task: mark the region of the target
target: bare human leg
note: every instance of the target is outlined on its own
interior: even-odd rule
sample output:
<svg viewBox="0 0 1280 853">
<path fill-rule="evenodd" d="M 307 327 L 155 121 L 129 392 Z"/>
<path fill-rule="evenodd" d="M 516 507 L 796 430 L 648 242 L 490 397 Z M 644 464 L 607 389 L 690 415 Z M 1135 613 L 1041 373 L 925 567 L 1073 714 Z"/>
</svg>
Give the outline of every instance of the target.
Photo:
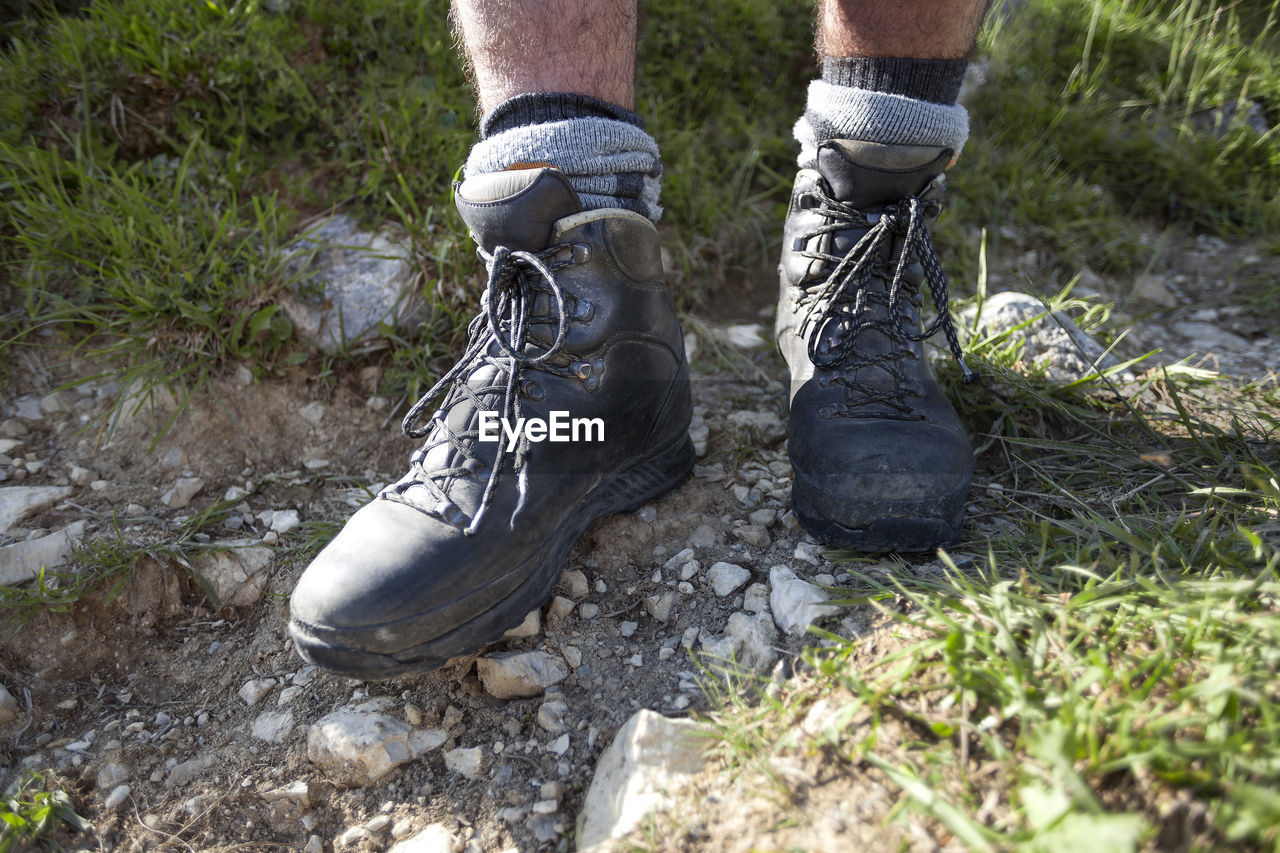
<svg viewBox="0 0 1280 853">
<path fill-rule="evenodd" d="M 850 57 L 854 56 L 941 59 L 963 59 L 971 52 L 990 0 L 822 0 L 816 12 L 816 50 L 822 56 Z"/>
<path fill-rule="evenodd" d="M 503 102 L 520 94 L 543 92 L 577 93 L 633 110 L 636 37 L 636 0 L 555 0 L 551 3 L 519 0 L 454 0 L 453 11 L 458 38 L 473 71 L 481 113 L 486 114 Z"/>
</svg>

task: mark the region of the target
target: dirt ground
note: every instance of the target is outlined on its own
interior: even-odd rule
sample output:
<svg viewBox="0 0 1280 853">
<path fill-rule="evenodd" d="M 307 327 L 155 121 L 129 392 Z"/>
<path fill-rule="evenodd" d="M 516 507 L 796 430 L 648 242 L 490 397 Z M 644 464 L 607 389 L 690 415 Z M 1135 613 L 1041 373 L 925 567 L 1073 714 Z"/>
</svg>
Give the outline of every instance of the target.
<svg viewBox="0 0 1280 853">
<path fill-rule="evenodd" d="M 195 397 L 154 446 L 149 446 L 175 408 L 172 399 L 143 408 L 106 433 L 97 426 L 118 388 L 102 380 L 66 390 L 66 411 L 24 419 L 14 414 L 23 400 L 42 398 L 96 366 L 66 361 L 51 337 L 49 349 L 17 351 L 23 363 L 0 392 L 0 419 L 21 420 L 27 431 L 7 456 L 8 487 L 21 466 L 24 485 L 70 485 L 74 494 L 24 522 L 10 540 L 86 520 L 89 544 L 115 542 L 116 552 L 163 543 L 188 519 L 237 487 L 248 493 L 227 523 L 206 528 L 194 541 L 255 540 L 274 550 L 261 595 L 250 607 L 215 607 L 191 571 L 163 552 L 138 557 L 125 582 L 70 606 L 6 613 L 0 649 L 0 680 L 20 702 L 18 719 L 0 727 L 0 786 L 29 769 L 50 769 L 94 827 L 93 834 L 63 837 L 74 850 L 384 849 L 414 830 L 440 822 L 479 851 L 573 849 L 573 825 L 597 758 L 620 725 L 638 708 L 683 716 L 706 708 L 698 666 L 684 647 L 694 629 L 702 639 L 720 637 L 730 614 L 743 610 L 750 583 L 767 583 L 770 566 L 785 564 L 805 578 L 837 586 L 849 577 L 799 530 L 789 512 L 782 366 L 769 346 L 725 344 L 724 325 L 711 322 L 694 358 L 698 424 L 706 425 L 706 450 L 689 482 L 639 512 L 597 524 L 574 551 L 568 568 L 584 573 L 587 590 L 561 589 L 577 606 L 566 616 L 543 607 L 541 631 L 487 649 L 544 649 L 563 656 L 573 669 L 557 690 L 568 709 L 563 732 L 550 732 L 537 719 L 545 697 L 502 701 L 485 692 L 470 658 L 434 673 L 375 683 L 356 683 L 305 667 L 286 637 L 288 595 L 305 565 L 309 537 L 323 535 L 368 498 L 364 487 L 397 478 L 413 445 L 396 428 L 403 402 L 377 399 L 373 372 L 361 372 L 327 385 L 304 375 L 255 382 L 241 373 L 217 380 L 214 394 Z M 1197 352 L 1196 322 L 1229 332 L 1244 344 L 1219 350 L 1213 363 L 1238 375 L 1260 377 L 1279 362 L 1274 329 L 1250 315 L 1223 286 L 1215 256 L 1249 257 L 1247 250 L 1202 241 L 1168 263 L 1168 305 L 1132 297 L 1133 282 L 1098 281 L 1092 286 L 1120 300 L 1135 323 L 1130 350 L 1164 346 L 1169 359 Z M 703 778 L 707 813 L 677 846 L 682 849 L 847 849 L 849 826 L 877 827 L 901 794 L 872 772 L 857 790 L 825 787 L 821 767 L 809 767 L 812 813 L 826 821 L 775 832 L 757 788 Z M 306 757 L 307 727 L 338 706 L 385 697 L 394 716 L 448 732 L 445 744 L 364 787 L 339 788 Z M 950 841 L 924 824 L 871 837 L 920 850 L 944 848 Z M 747 584 L 724 598 L 710 590 L 705 571 L 720 560 L 751 572 Z M 294 716 L 278 744 L 250 734 L 262 713 L 288 709 Z M 447 751 L 478 746 L 483 759 L 473 779 L 445 765 Z M 167 508 L 163 496 L 181 478 L 198 478 L 203 485 L 187 507 Z M 975 489 L 968 524 L 979 536 L 1001 522 Z M 257 513 L 296 509 L 303 526 L 276 537 Z M 1013 285 L 1031 257 L 997 258 L 995 287 Z M 659 622 L 641 605 L 647 595 L 675 593 L 669 619 Z M 863 634 L 873 629 L 870 615 L 853 609 L 832 626 Z M 667 561 L 688 547 L 700 568 L 686 580 Z M 931 571 L 934 558 L 916 555 L 894 570 Z M 800 640 L 781 638 L 776 645 L 784 663 L 799 651 Z M 272 800 L 273 791 L 302 783 L 306 797 Z M 253 680 L 259 682 L 251 705 L 239 694 Z M 128 795 L 107 805 L 123 783 Z"/>
</svg>

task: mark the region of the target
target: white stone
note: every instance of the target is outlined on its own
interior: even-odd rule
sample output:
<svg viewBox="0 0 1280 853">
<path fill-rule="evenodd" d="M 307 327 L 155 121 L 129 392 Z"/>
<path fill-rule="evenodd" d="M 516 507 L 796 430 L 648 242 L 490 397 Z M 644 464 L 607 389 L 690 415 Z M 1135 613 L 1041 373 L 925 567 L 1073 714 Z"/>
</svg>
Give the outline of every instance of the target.
<svg viewBox="0 0 1280 853">
<path fill-rule="evenodd" d="M 206 754 L 178 764 L 171 769 L 165 784 L 169 789 L 183 786 L 202 777 L 205 773 L 212 769 L 215 763 L 215 757 L 211 754 Z"/>
<path fill-rule="evenodd" d="M 256 544 L 253 540 L 232 540 L 212 543 L 212 547 L 226 550 L 212 550 L 202 553 L 191 561 L 193 569 L 210 585 L 218 605 L 245 607 L 252 605 L 262 598 L 266 570 L 270 564 L 274 554 L 271 548 Z"/>
<path fill-rule="evenodd" d="M 455 837 L 444 824 L 437 823 L 429 826 L 417 833 L 400 841 L 392 846 L 386 853 L 454 853 L 457 842 Z M 391 834 L 395 836 L 394 826 Z"/>
<path fill-rule="evenodd" d="M 627 834 L 653 813 L 671 807 L 670 796 L 702 768 L 709 740 L 699 735 L 697 725 L 693 721 L 669 719 L 649 710 L 641 710 L 630 718 L 598 760 L 592 781 L 584 798 L 578 820 L 576 840 L 579 850 L 590 850 Z"/>
<path fill-rule="evenodd" d="M 757 411 L 744 409 L 731 412 L 726 419 L 729 424 L 756 432 L 765 443 L 772 443 L 782 439 L 786 434 L 786 428 L 780 417 L 774 411 Z"/>
<path fill-rule="evenodd" d="M 284 801 L 290 802 L 303 808 L 311 807 L 310 786 L 306 781 L 298 780 L 286 786 L 269 790 L 262 794 L 263 799 L 269 803 Z"/>
<path fill-rule="evenodd" d="M 976 316 L 977 334 L 984 337 L 995 334 L 1008 333 L 1022 341 L 1021 361 L 1044 371 L 1047 378 L 1056 382 L 1070 382 L 1095 373 L 1093 365 L 1097 364 L 1104 369 L 1118 363 L 1116 358 L 1107 354 L 1101 345 L 1086 333 L 1065 312 L 1053 312 L 1037 297 L 1023 293 L 1009 291 L 991 295 L 982 303 L 980 315 L 975 305 L 962 314 L 960 326 L 965 333 L 974 329 Z"/>
<path fill-rule="evenodd" d="M 594 619 L 599 614 L 599 605 L 589 602 L 584 602 L 579 607 L 579 615 L 581 619 L 586 620 Z"/>
<path fill-rule="evenodd" d="M 247 706 L 252 707 L 271 691 L 275 685 L 274 679 L 252 679 L 244 683 L 237 694 Z"/>
<path fill-rule="evenodd" d="M 173 485 L 161 498 L 161 503 L 172 509 L 178 509 L 185 508 L 204 486 L 202 479 L 195 477 L 180 477 Z"/>
<path fill-rule="evenodd" d="M 307 758 L 321 768 L 337 785 L 355 787 L 371 784 L 394 768 L 440 746 L 447 739 L 447 733 L 437 729 L 416 730 L 390 715 L 376 711 L 379 705 L 368 704 L 354 708 L 344 708 L 326 715 L 309 728 L 307 743 Z"/>
<path fill-rule="evenodd" d="M 791 636 L 805 635 L 809 626 L 820 619 L 841 612 L 839 607 L 823 603 L 829 599 L 822 589 L 798 578 L 792 570 L 785 566 L 777 565 L 770 569 L 770 605 L 774 620 L 780 630 Z"/>
<path fill-rule="evenodd" d="M 70 487 L 34 486 L 12 486 L 0 489 L 0 535 L 17 524 L 25 515 L 51 505 L 72 494 L 74 490 Z"/>
<path fill-rule="evenodd" d="M 77 521 L 60 531 L 32 540 L 21 541 L 0 548 L 0 584 L 13 586 L 36 577 L 42 568 L 51 569 L 65 565 L 72 553 L 81 543 L 87 525 L 86 521 Z"/>
<path fill-rule="evenodd" d="M 638 623 L 633 621 L 623 621 L 620 626 L 620 635 L 625 638 L 632 636 L 638 628 Z"/>
<path fill-rule="evenodd" d="M 665 562 L 663 565 L 663 571 L 672 571 L 682 566 L 689 561 L 695 559 L 696 553 L 693 548 L 685 548 Z"/>
<path fill-rule="evenodd" d="M 271 530 L 281 535 L 285 535 L 301 526 L 298 510 L 293 509 L 271 511 L 268 525 Z"/>
<path fill-rule="evenodd" d="M 0 724 L 8 723 L 16 719 L 20 713 L 20 709 L 17 701 L 13 695 L 2 685 L 0 685 Z"/>
<path fill-rule="evenodd" d="M 549 622 L 557 622 L 566 618 L 570 615 L 576 605 L 573 600 L 564 596 L 557 595 L 553 598 L 549 608 L 547 617 Z"/>
<path fill-rule="evenodd" d="M 251 733 L 254 738 L 270 743 L 283 743 L 292 731 L 294 724 L 294 716 L 291 710 L 271 711 L 261 714 L 252 724 Z"/>
<path fill-rule="evenodd" d="M 300 335 L 330 354 L 352 346 L 375 335 L 381 323 L 406 329 L 425 316 L 425 303 L 418 295 L 418 272 L 409 242 L 389 231 L 362 232 L 353 218 L 341 214 L 325 219 L 286 250 L 285 277 L 299 284 L 277 297 Z"/>
<path fill-rule="evenodd" d="M 750 571 L 738 565 L 725 562 L 717 562 L 707 571 L 707 579 L 715 593 L 721 597 L 728 596 L 750 579 Z"/>
<path fill-rule="evenodd" d="M 112 790 L 128 781 L 130 774 L 128 767 L 122 764 L 114 762 L 110 762 L 103 765 L 97 773 L 96 782 L 98 788 L 102 790 Z"/>
<path fill-rule="evenodd" d="M 588 580 L 585 574 L 579 570 L 571 570 L 563 573 L 561 580 L 561 584 L 569 597 L 576 600 L 585 597 L 589 592 Z"/>
<path fill-rule="evenodd" d="M 737 348 L 748 349 L 764 346 L 766 342 L 764 337 L 763 328 L 759 323 L 729 325 L 720 330 L 716 330 L 716 335 L 721 341 Z"/>
<path fill-rule="evenodd" d="M 643 602 L 644 609 L 658 622 L 666 623 L 669 619 L 675 600 L 675 593 L 671 591 L 660 592 L 646 596 Z"/>
<path fill-rule="evenodd" d="M 536 609 L 529 612 L 521 624 L 505 632 L 503 636 L 506 639 L 516 639 L 534 636 L 538 635 L 541 630 L 541 614 L 540 610 Z"/>
<path fill-rule="evenodd" d="M 800 542 L 794 550 L 793 557 L 816 567 L 820 565 L 822 561 L 822 545 L 812 542 Z"/>
<path fill-rule="evenodd" d="M 550 686 L 564 680 L 569 674 L 568 667 L 562 658 L 540 651 L 524 651 L 494 655 L 477 659 L 476 663 L 478 675 L 487 692 L 500 699 L 525 698 L 540 695 Z"/>
<path fill-rule="evenodd" d="M 68 472 L 68 476 L 72 483 L 79 486 L 87 486 L 95 480 L 96 476 L 91 470 L 75 465 L 70 465 Z"/>
<path fill-rule="evenodd" d="M 759 583 L 751 583 L 744 592 L 743 609 L 750 613 L 761 613 L 767 611 L 769 606 L 769 590 L 766 584 Z"/>
<path fill-rule="evenodd" d="M 778 658 L 778 652 L 772 647 L 777 640 L 777 635 L 773 622 L 767 614 L 760 614 L 753 617 L 745 613 L 735 612 L 730 616 L 724 634 L 737 640 L 737 663 L 758 672 L 766 671 Z"/>
<path fill-rule="evenodd" d="M 458 748 L 444 752 L 444 757 L 446 768 L 463 776 L 468 779 L 476 779 L 481 775 L 483 760 L 483 750 L 477 746 L 472 748 Z"/>
<path fill-rule="evenodd" d="M 131 793 L 131 787 L 126 784 L 121 784 L 112 789 L 110 793 L 104 801 L 104 808 L 108 811 L 115 811 L 125 804 Z"/>
<path fill-rule="evenodd" d="M 1178 305 L 1178 298 L 1170 289 L 1162 276 L 1152 273 L 1146 273 L 1141 275 L 1135 280 L 1130 294 L 1130 298 L 1164 308 L 1170 308 Z"/>
<path fill-rule="evenodd" d="M 54 391 L 41 399 L 39 405 L 40 411 L 46 415 L 62 413 L 69 413 L 74 411 L 75 399 L 73 395 L 66 391 Z"/>
<path fill-rule="evenodd" d="M 563 756 L 568 751 L 570 744 L 570 738 L 569 734 L 565 733 L 556 738 L 548 747 L 549 751 L 559 756 Z"/>
<path fill-rule="evenodd" d="M 569 712 L 569 705 L 563 700 L 556 699 L 543 702 L 540 706 L 535 717 L 537 724 L 546 731 L 552 734 L 559 734 L 567 729 L 566 718 Z"/>
<path fill-rule="evenodd" d="M 324 403 L 317 401 L 313 401 L 299 408 L 298 413 L 304 420 L 313 425 L 319 425 L 323 419 L 326 411 L 326 407 Z"/>
<path fill-rule="evenodd" d="M 766 528 L 759 525 L 745 525 L 734 529 L 734 536 L 747 545 L 758 548 L 765 548 L 769 546 L 771 539 Z"/>
</svg>

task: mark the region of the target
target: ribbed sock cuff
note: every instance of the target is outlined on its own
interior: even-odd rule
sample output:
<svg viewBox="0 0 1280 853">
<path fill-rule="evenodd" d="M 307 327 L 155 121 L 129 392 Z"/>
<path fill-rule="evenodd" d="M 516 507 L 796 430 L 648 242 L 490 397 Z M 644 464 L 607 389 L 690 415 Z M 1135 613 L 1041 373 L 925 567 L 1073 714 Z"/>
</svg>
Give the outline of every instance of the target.
<svg viewBox="0 0 1280 853">
<path fill-rule="evenodd" d="M 479 129 L 480 138 L 484 139 L 516 127 L 582 118 L 599 118 L 625 122 L 644 130 L 645 126 L 640 114 L 603 100 L 589 96 L 573 93 L 551 92 L 521 94 L 508 99 L 497 106 L 482 119 Z"/>
<path fill-rule="evenodd" d="M 502 171 L 518 164 L 548 163 L 562 171 L 578 194 L 585 209 L 622 208 L 641 214 L 656 223 L 663 213 L 659 201 L 661 170 L 658 147 L 654 139 L 634 123 L 611 118 L 585 117 L 514 126 L 485 136 L 473 146 L 464 169 L 465 177 Z"/>
<path fill-rule="evenodd" d="M 884 92 L 833 85 L 823 80 L 815 80 L 810 83 L 805 112 L 792 130 L 802 149 L 797 162 L 804 169 L 815 165 L 817 145 L 832 139 L 851 139 L 890 145 L 933 145 L 952 149 L 958 155 L 967 139 L 969 130 L 967 110 L 956 104 L 946 105 Z"/>
<path fill-rule="evenodd" d="M 823 57 L 822 79 L 832 85 L 880 92 L 947 105 L 956 104 L 968 63 L 968 59 L 926 59 L 879 57 Z"/>
</svg>

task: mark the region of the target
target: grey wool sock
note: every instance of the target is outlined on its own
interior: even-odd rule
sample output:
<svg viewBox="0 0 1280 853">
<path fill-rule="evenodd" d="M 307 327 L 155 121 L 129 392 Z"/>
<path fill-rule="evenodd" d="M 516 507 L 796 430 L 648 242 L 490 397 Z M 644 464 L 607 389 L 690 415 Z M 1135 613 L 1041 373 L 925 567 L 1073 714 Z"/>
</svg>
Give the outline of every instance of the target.
<svg viewBox="0 0 1280 853">
<path fill-rule="evenodd" d="M 794 134 L 802 149 L 797 161 L 802 168 L 814 167 L 817 145 L 832 139 L 852 139 L 891 145 L 927 145 L 949 148 L 958 155 L 969 135 L 968 112 L 956 102 L 967 60 L 925 60 L 890 58 L 825 58 L 823 78 L 810 83 L 805 112 L 794 127 Z"/>
<path fill-rule="evenodd" d="M 522 164 L 549 164 L 563 172 L 577 192 L 585 209 L 620 208 L 639 213 L 656 223 L 662 214 L 659 198 L 661 171 L 658 146 L 636 113 L 594 98 L 568 93 L 535 93 L 517 96 L 502 103 L 482 119 L 480 140 L 474 145 L 465 164 L 464 177 L 497 172 Z"/>
</svg>

